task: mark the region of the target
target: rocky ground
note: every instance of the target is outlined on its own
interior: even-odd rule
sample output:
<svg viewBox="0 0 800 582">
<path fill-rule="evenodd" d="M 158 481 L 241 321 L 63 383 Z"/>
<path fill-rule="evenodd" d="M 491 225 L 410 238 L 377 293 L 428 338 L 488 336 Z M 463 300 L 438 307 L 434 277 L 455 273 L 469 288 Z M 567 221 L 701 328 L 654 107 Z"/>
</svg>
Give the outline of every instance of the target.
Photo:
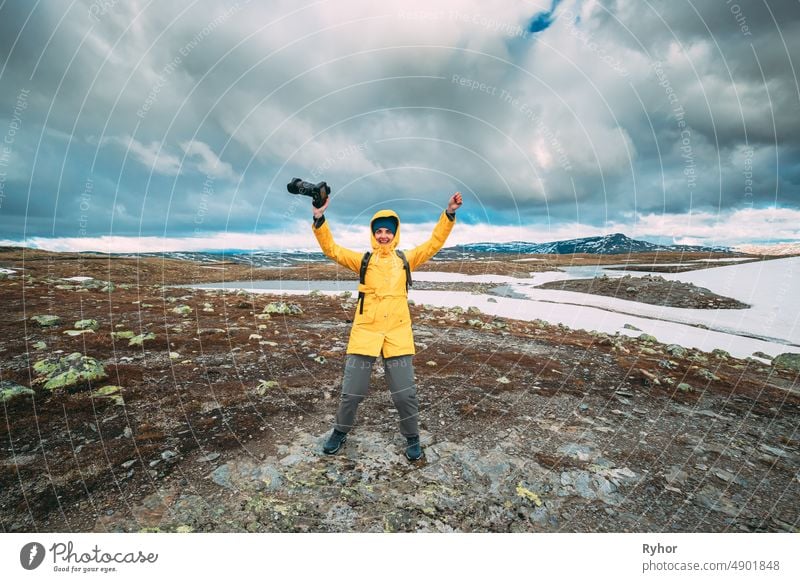
<svg viewBox="0 0 800 582">
<path fill-rule="evenodd" d="M 415 360 L 426 461 L 407 463 L 380 365 L 376 366 L 372 393 L 360 410 L 358 426 L 339 455 L 325 458 L 319 451 L 334 414 L 354 299 L 346 296 L 292 296 L 286 305 L 280 297 L 189 290 L 162 286 L 169 275 L 188 283 L 208 275 L 196 265 L 165 266 L 152 258 L 145 264 L 62 263 L 44 257 L 38 267 L 28 261 L 23 275 L 1 279 L 0 372 L 3 413 L 0 436 L 0 531 L 796 531 L 800 520 L 800 374 L 796 357 L 734 359 L 722 351 L 709 354 L 639 338 L 586 333 L 544 323 L 503 320 L 473 311 L 412 306 L 418 352 Z M 85 282 L 60 280 L 73 274 L 96 277 Z M 229 281 L 239 274 L 216 273 Z"/>
<path fill-rule="evenodd" d="M 647 275 L 634 277 L 627 275 L 616 278 L 610 278 L 605 275 L 591 279 L 578 279 L 550 282 L 537 286 L 542 289 L 554 289 L 587 293 L 663 306 L 696 309 L 747 309 L 748 305 L 734 299 L 718 295 L 705 288 L 696 286 L 694 284 L 667 280 L 659 275 Z"/>
</svg>

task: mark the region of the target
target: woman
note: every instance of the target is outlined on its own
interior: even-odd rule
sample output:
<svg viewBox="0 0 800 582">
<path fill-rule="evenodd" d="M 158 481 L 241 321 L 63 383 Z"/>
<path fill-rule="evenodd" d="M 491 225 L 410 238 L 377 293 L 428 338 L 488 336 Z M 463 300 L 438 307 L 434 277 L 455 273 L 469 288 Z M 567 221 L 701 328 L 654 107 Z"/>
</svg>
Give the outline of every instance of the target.
<svg viewBox="0 0 800 582">
<path fill-rule="evenodd" d="M 341 397 L 332 433 L 323 446 L 324 454 L 335 454 L 346 441 L 347 434 L 354 425 L 357 408 L 367 393 L 373 363 L 379 354 L 383 356 L 387 380 L 393 401 L 400 415 L 400 432 L 408 440 L 404 455 L 413 462 L 423 457 L 419 439 L 418 406 L 412 361 L 415 351 L 407 295 L 407 278 L 412 271 L 435 255 L 442 247 L 455 223 L 455 212 L 463 203 L 461 194 L 457 192 L 450 198 L 446 211 L 442 213 L 430 239 L 426 242 L 402 254 L 396 251 L 400 238 L 400 223 L 398 215 L 390 210 L 381 210 L 374 215 L 370 224 L 372 254 L 368 259 L 363 279 L 359 286 L 359 298 L 348 343 Z M 324 213 L 330 201 L 330 197 L 322 207 L 313 209 L 314 220 L 312 228 L 324 255 L 360 275 L 365 255 L 337 245 L 325 220 Z"/>
</svg>

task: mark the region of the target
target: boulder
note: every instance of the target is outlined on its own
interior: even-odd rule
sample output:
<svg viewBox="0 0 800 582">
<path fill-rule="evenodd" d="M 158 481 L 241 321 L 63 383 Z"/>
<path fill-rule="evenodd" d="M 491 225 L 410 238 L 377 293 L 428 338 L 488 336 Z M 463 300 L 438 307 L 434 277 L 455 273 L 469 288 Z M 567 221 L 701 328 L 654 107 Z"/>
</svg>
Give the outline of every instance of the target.
<svg viewBox="0 0 800 582">
<path fill-rule="evenodd" d="M 772 366 L 782 369 L 796 371 L 794 372 L 800 371 L 800 354 L 796 353 L 781 353 L 772 360 Z"/>
<path fill-rule="evenodd" d="M 719 381 L 720 377 L 715 374 L 704 368 L 698 367 L 693 367 L 691 368 L 696 369 L 697 375 L 706 380 L 711 381 Z"/>
<path fill-rule="evenodd" d="M 641 341 L 650 343 L 654 343 L 658 342 L 657 338 L 649 334 L 643 333 L 636 338 Z"/>
<path fill-rule="evenodd" d="M 93 334 L 96 332 L 91 329 L 70 329 L 63 332 L 66 335 L 74 337 L 74 336 L 78 336 L 86 334 Z"/>
<path fill-rule="evenodd" d="M 55 315 L 37 315 L 30 318 L 33 322 L 37 324 L 41 327 L 50 327 L 57 326 L 61 324 L 61 318 Z"/>
<path fill-rule="evenodd" d="M 172 312 L 184 317 L 190 315 L 192 312 L 192 308 L 187 305 L 180 305 L 173 308 Z"/>
<path fill-rule="evenodd" d="M 263 309 L 263 313 L 268 314 L 291 315 L 299 315 L 303 313 L 301 307 L 297 304 L 291 304 L 284 302 L 271 302 Z"/>
<path fill-rule="evenodd" d="M 86 289 L 99 290 L 113 290 L 114 285 L 110 282 L 91 278 L 81 281 L 81 285 Z"/>
<path fill-rule="evenodd" d="M 675 344 L 671 344 L 665 347 L 665 351 L 670 354 L 676 357 L 682 358 L 687 356 L 689 350 L 679 345 Z"/>
<path fill-rule="evenodd" d="M 67 356 L 59 358 L 53 357 L 38 361 L 34 364 L 33 368 L 39 375 L 34 382 L 44 384 L 44 389 L 53 390 L 61 388 L 73 388 L 85 383 L 105 379 L 107 375 L 102 364 L 92 357 L 84 356 L 77 351 Z"/>
<path fill-rule="evenodd" d="M 153 340 L 157 337 L 151 332 L 146 332 L 148 333 L 140 334 L 131 338 L 130 339 L 128 345 L 131 346 L 142 346 L 145 341 Z"/>
<path fill-rule="evenodd" d="M 35 393 L 33 390 L 24 386 L 15 383 L 15 382 L 5 381 L 0 381 L 0 403 L 5 403 L 23 396 L 31 396 Z"/>
</svg>

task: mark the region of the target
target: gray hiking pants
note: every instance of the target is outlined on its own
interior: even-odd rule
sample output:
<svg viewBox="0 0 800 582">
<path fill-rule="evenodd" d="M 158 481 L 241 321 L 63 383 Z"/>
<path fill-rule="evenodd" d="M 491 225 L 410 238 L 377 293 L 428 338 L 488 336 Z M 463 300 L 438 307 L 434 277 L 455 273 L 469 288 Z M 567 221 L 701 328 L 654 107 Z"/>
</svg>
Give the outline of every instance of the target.
<svg viewBox="0 0 800 582">
<path fill-rule="evenodd" d="M 418 416 L 418 403 L 414 381 L 414 374 L 411 355 L 385 359 L 384 364 L 388 385 L 393 402 L 400 416 L 400 432 L 404 437 L 419 435 Z M 373 364 L 376 357 L 348 354 L 346 358 L 341 397 L 336 417 L 334 428 L 346 434 L 353 427 L 358 406 L 367 394 Z"/>
</svg>

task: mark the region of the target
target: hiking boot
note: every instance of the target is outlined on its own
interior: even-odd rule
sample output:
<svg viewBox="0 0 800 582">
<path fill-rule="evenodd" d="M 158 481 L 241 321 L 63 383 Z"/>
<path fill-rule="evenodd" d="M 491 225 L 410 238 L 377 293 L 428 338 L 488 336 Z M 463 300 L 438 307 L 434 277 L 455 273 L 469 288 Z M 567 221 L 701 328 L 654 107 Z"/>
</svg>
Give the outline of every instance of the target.
<svg viewBox="0 0 800 582">
<path fill-rule="evenodd" d="M 334 429 L 333 431 L 323 446 L 323 453 L 329 455 L 334 454 L 339 451 L 342 446 L 346 441 L 347 437 L 346 433 Z"/>
<path fill-rule="evenodd" d="M 423 455 L 419 437 L 418 435 L 415 436 L 407 437 L 407 445 L 405 449 L 405 455 L 408 460 L 412 461 L 416 461 L 420 459 Z"/>
</svg>

